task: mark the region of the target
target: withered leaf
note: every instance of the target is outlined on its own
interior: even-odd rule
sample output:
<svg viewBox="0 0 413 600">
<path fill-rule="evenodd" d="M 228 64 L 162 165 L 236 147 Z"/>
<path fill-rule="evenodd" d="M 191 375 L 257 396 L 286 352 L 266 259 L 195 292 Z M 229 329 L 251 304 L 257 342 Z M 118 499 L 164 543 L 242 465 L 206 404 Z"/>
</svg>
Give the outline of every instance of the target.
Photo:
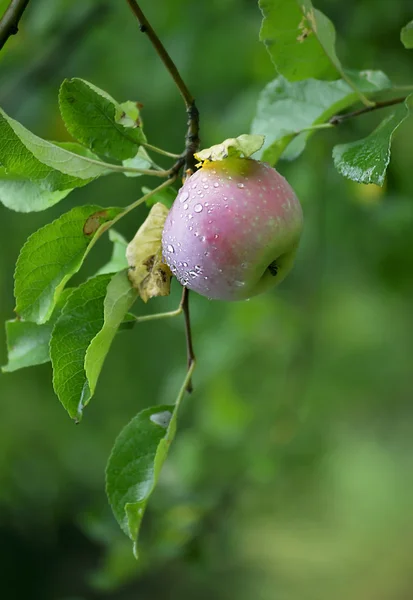
<svg viewBox="0 0 413 600">
<path fill-rule="evenodd" d="M 150 298 L 158 296 L 167 296 L 170 292 L 170 283 L 172 274 L 168 266 L 162 262 L 162 258 L 161 237 L 166 217 L 169 211 L 165 205 L 161 203 L 157 203 L 151 209 L 145 221 L 141 226 L 132 240 L 128 245 L 126 251 L 126 256 L 129 267 L 128 275 L 133 287 L 137 289 L 143 301 L 147 302 Z"/>
</svg>

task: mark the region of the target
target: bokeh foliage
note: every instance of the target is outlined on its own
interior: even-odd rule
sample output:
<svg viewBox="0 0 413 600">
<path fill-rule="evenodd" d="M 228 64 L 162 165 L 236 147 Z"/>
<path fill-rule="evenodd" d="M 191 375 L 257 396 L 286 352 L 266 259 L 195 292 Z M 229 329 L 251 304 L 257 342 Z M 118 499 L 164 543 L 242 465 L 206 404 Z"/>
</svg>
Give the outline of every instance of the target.
<svg viewBox="0 0 413 600">
<path fill-rule="evenodd" d="M 176 394 L 184 373 L 185 353 L 181 322 L 143 324 L 118 336 L 101 375 L 94 404 L 78 428 L 65 416 L 52 390 L 49 364 L 0 377 L 2 408 L 0 436 L 1 565 L 4 591 L 9 598 L 37 597 L 47 600 L 157 598 L 296 598 L 300 600 L 331 598 L 389 599 L 409 597 L 411 588 L 412 416 L 411 412 L 413 225 L 411 162 L 412 121 L 407 121 L 394 137 L 392 160 L 384 188 L 359 185 L 341 178 L 332 165 L 332 146 L 366 137 L 386 113 L 367 116 L 310 138 L 305 151 L 295 162 L 279 164 L 302 200 L 306 218 L 305 234 L 295 271 L 278 290 L 247 302 L 229 305 L 193 297 L 194 334 L 198 359 L 194 396 L 185 400 L 179 435 L 164 469 L 144 526 L 141 559 L 137 565 L 106 504 L 103 492 L 105 462 L 118 431 L 139 410 L 153 404 L 168 404 Z M 83 77 L 118 98 L 141 100 L 146 132 L 151 142 L 180 152 L 186 117 L 172 83 L 123 2 L 43 0 L 29 7 L 20 32 L 0 55 L 0 105 L 43 138 L 64 139 L 65 131 L 58 113 L 57 91 L 62 78 Z M 146 10 L 199 102 L 204 147 L 249 130 L 259 92 L 274 76 L 274 69 L 258 36 L 260 17 L 255 1 L 226 0 L 197 3 L 196 15 L 188 9 L 188 0 L 161 0 Z M 383 69 L 397 85 L 410 80 L 411 56 L 400 43 L 400 28 L 412 19 L 407 3 L 369 0 L 342 2 L 332 0 L 316 3 L 337 25 L 340 60 L 351 69 Z M 12 274 L 18 251 L 30 233 L 74 206 L 87 203 L 108 206 L 131 203 L 149 181 L 114 176 L 78 190 L 46 213 L 23 215 L 2 209 L 0 272 L 2 321 L 12 316 Z M 75 282 L 79 283 L 110 257 L 110 243 L 96 245 Z M 140 305 L 143 314 L 176 307 L 180 296 L 176 285 L 170 298 Z M 144 209 L 119 228 L 129 240 L 144 217 Z"/>
</svg>

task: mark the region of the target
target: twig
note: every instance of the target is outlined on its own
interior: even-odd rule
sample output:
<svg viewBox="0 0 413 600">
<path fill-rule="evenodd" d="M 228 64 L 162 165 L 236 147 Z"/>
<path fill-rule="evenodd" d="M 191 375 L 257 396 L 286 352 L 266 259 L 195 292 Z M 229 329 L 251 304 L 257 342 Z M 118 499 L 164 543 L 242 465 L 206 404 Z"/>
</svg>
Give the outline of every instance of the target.
<svg viewBox="0 0 413 600">
<path fill-rule="evenodd" d="M 159 56 L 175 82 L 181 94 L 188 109 L 193 104 L 194 100 L 182 78 L 176 66 L 155 32 L 142 11 L 136 0 L 127 0 L 130 7 L 139 21 L 141 32 L 146 33 Z"/>
<path fill-rule="evenodd" d="M 9 37 L 18 33 L 18 28 L 19 22 L 30 0 L 11 0 L 9 5 L 0 21 L 0 50 L 3 48 Z"/>
<path fill-rule="evenodd" d="M 332 125 L 339 125 L 344 121 L 376 110 L 384 108 L 404 102 L 407 98 L 404 96 L 384 101 L 377 102 L 372 106 L 367 107 L 348 113 L 340 115 L 336 115 L 330 118 L 329 123 Z"/>
<path fill-rule="evenodd" d="M 141 32 L 146 33 L 157 53 L 172 77 L 185 103 L 188 120 L 187 121 L 187 131 L 185 139 L 185 150 L 170 171 L 170 177 L 174 179 L 178 174 L 182 167 L 184 167 L 184 180 L 192 174 L 195 170 L 195 159 L 194 155 L 198 150 L 200 145 L 199 130 L 199 112 L 195 104 L 195 100 L 183 80 L 176 66 L 145 16 L 136 0 L 126 0 L 139 22 Z M 180 306 L 184 314 L 187 351 L 188 374 L 192 372 L 195 361 L 192 338 L 189 308 L 189 290 L 185 287 L 183 287 L 182 297 Z M 189 375 L 187 380 L 186 389 L 189 393 L 193 390 L 191 376 Z"/>
<path fill-rule="evenodd" d="M 185 329 L 186 342 L 187 350 L 187 362 L 188 370 L 190 370 L 192 366 L 195 362 L 195 356 L 193 347 L 191 327 L 189 308 L 189 292 L 188 288 L 184 287 L 183 288 L 182 296 L 180 306 L 182 309 L 184 315 Z M 189 377 L 186 388 L 189 394 L 193 391 L 192 379 Z"/>
</svg>

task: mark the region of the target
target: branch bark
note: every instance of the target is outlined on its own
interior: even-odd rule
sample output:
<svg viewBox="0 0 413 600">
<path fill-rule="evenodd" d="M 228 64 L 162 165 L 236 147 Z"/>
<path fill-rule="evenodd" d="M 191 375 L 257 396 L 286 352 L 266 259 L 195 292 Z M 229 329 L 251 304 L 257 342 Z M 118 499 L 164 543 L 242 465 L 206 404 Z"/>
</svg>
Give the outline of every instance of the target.
<svg viewBox="0 0 413 600">
<path fill-rule="evenodd" d="M 17 34 L 19 22 L 30 0 L 11 0 L 9 5 L 0 21 L 0 51 L 11 36 Z"/>
</svg>

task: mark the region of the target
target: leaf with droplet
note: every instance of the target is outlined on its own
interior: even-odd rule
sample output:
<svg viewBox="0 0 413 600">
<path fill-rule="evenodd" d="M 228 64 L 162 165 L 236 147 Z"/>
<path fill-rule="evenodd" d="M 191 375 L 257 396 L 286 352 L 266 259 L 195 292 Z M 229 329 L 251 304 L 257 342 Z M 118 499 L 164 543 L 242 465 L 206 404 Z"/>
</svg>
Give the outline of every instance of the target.
<svg viewBox="0 0 413 600">
<path fill-rule="evenodd" d="M 290 160 L 295 159 L 304 150 L 307 140 L 316 131 L 299 131 L 326 123 L 332 116 L 339 113 L 356 102 L 359 98 L 348 83 L 342 79 L 334 81 L 325 81 L 313 79 L 307 79 L 303 81 L 291 82 L 281 76 L 268 84 L 261 93 L 257 106 L 257 111 L 252 124 L 252 133 L 258 133 L 265 132 L 265 142 L 260 153 L 260 159 L 274 165 L 280 157 Z M 348 71 L 348 75 L 356 86 L 365 94 L 377 93 L 379 91 L 391 89 L 392 85 L 387 76 L 380 71 Z"/>
<path fill-rule="evenodd" d="M 230 156 L 233 157 L 249 157 L 260 149 L 264 143 L 265 136 L 260 134 L 243 134 L 235 138 L 230 138 L 225 140 L 221 143 L 195 153 L 195 158 L 201 162 L 222 160 Z"/>
<path fill-rule="evenodd" d="M 82 79 L 75 78 L 63 81 L 59 95 L 59 107 L 66 127 L 73 137 L 100 154 L 121 160 L 130 158 L 136 154 L 139 146 L 147 140 L 142 130 L 138 105 L 133 102 L 119 103 L 103 90 Z"/>
<path fill-rule="evenodd" d="M 392 136 L 401 124 L 408 116 L 413 107 L 413 93 L 406 100 L 403 104 L 393 107 L 391 112 L 369 136 L 361 140 L 335 146 L 333 150 L 334 163 L 338 171 L 347 178 L 360 183 L 373 183 L 383 186 L 386 170 L 390 160 Z"/>
<path fill-rule="evenodd" d="M 170 282 L 172 274 L 169 269 L 162 261 L 161 242 L 162 232 L 167 215 L 169 211 L 162 203 L 157 203 L 151 209 L 146 220 L 141 226 L 132 240 L 127 247 L 126 256 L 129 267 L 129 278 L 133 286 L 138 290 L 141 297 L 144 302 L 153 297 L 158 296 L 167 296 L 170 292 Z"/>
<path fill-rule="evenodd" d="M 405 48 L 408 49 L 413 49 L 413 20 L 406 24 L 407 25 L 402 28 L 400 35 L 401 41 Z"/>
<path fill-rule="evenodd" d="M 15 284 L 16 312 L 22 319 L 42 323 L 47 321 L 51 314 L 58 298 L 66 283 L 80 268 L 86 256 L 94 244 L 113 219 L 125 209 L 119 208 L 104 208 L 97 206 L 85 206 L 74 208 L 51 223 L 45 226 L 30 236 L 21 251 L 17 261 L 15 276 Z"/>
</svg>

